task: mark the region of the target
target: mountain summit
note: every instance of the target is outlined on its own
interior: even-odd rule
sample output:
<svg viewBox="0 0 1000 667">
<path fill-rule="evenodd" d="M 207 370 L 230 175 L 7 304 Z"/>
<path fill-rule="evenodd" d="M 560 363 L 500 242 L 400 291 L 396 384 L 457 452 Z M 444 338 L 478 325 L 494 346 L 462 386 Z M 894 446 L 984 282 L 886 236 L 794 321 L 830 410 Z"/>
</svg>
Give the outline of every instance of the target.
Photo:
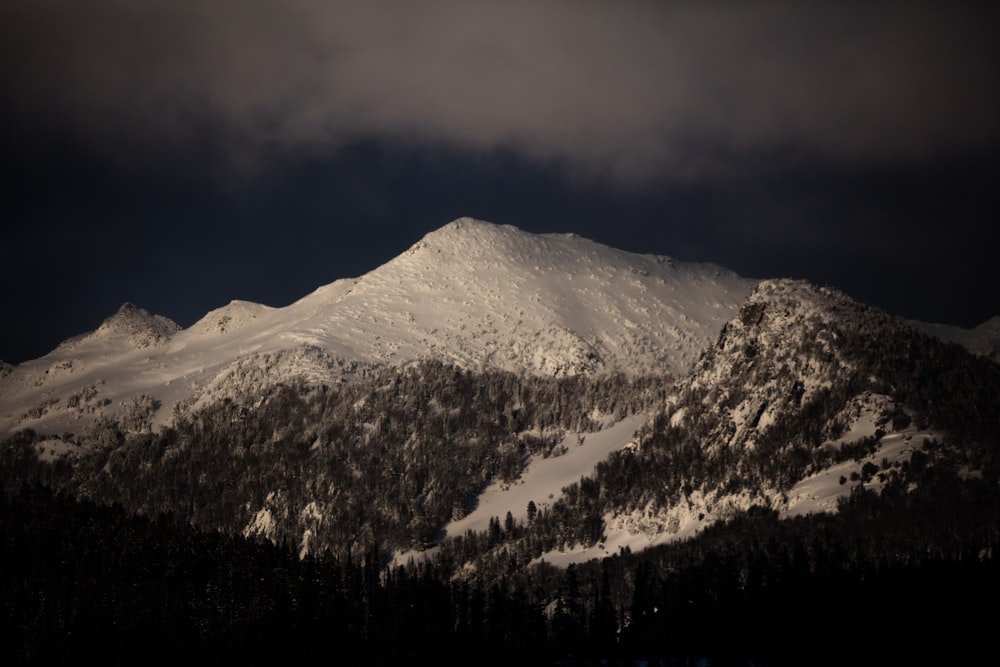
<svg viewBox="0 0 1000 667">
<path fill-rule="evenodd" d="M 184 331 L 171 321 L 128 304 L 93 333 L 73 339 L 42 358 L 19 365 L 0 380 L 0 433 L 27 426 L 78 427 L 77 419 L 88 419 L 139 393 L 154 397 L 167 409 L 181 401 L 223 395 L 245 386 L 301 377 L 317 383 L 331 382 L 355 365 L 402 366 L 423 359 L 438 359 L 470 370 L 495 368 L 522 374 L 560 377 L 581 374 L 680 374 L 688 370 L 757 283 L 713 264 L 680 263 L 666 256 L 636 254 L 612 248 L 572 234 L 534 234 L 515 228 L 462 217 L 427 235 L 395 259 L 358 278 L 338 280 L 281 309 L 237 300 L 212 312 Z M 82 394 L 107 407 L 84 410 L 76 397 Z"/>
<path fill-rule="evenodd" d="M 348 357 L 390 363 L 435 356 L 470 368 L 494 367 L 512 371 L 555 376 L 599 372 L 620 372 L 631 374 L 683 372 L 750 291 L 754 282 L 713 265 L 682 264 L 663 256 L 639 255 L 614 249 L 574 235 L 533 234 L 464 217 L 430 233 L 398 257 L 352 283 L 328 285 L 289 308 L 310 321 L 310 326 L 295 326 L 294 331 L 302 342 L 343 349 Z"/>
<path fill-rule="evenodd" d="M 124 337 L 137 348 L 157 347 L 167 341 L 172 335 L 181 330 L 180 326 L 168 318 L 151 314 L 147 311 L 130 303 L 124 303 L 114 315 L 106 319 L 91 337 L 113 336 Z"/>
</svg>

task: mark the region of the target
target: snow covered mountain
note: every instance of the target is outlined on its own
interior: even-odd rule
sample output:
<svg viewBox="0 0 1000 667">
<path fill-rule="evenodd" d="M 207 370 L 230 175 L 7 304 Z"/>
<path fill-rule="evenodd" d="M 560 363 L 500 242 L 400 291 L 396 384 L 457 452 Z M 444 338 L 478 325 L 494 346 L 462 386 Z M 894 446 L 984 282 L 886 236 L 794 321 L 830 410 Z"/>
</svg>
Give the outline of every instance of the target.
<svg viewBox="0 0 1000 667">
<path fill-rule="evenodd" d="M 161 587 L 173 599 L 179 580 L 197 580 L 194 604 L 178 607 L 181 617 L 215 608 L 226 590 L 249 594 L 227 614 L 246 641 L 245 609 L 265 609 L 264 635 L 304 599 L 335 610 L 343 600 L 358 604 L 327 618 L 304 606 L 309 637 L 332 627 L 351 627 L 380 643 L 384 628 L 409 627 L 408 641 L 427 642 L 418 616 L 440 619 L 445 644 L 465 622 L 470 638 L 513 617 L 536 617 L 539 638 L 563 632 L 575 658 L 584 627 L 603 633 L 617 655 L 631 636 L 637 657 L 666 638 L 704 631 L 704 646 L 718 645 L 719 630 L 705 610 L 721 609 L 731 638 L 774 633 L 775 646 L 788 644 L 789 619 L 803 619 L 795 636 L 812 631 L 805 656 L 830 643 L 829 628 L 884 627 L 885 618 L 896 619 L 900 638 L 934 612 L 968 609 L 969 626 L 986 639 L 996 620 L 983 616 L 1000 580 L 994 554 L 1000 552 L 1000 373 L 989 323 L 970 332 L 907 322 L 833 290 L 790 279 L 751 281 L 715 267 L 617 251 L 571 235 L 541 235 L 464 219 L 427 236 L 398 258 L 357 279 L 337 281 L 282 309 L 238 301 L 213 311 L 187 329 L 128 303 L 91 333 L 66 341 L 44 358 L 0 369 L 0 510 L 22 538 L 3 542 L 10 562 L 28 564 L 5 584 L 36 607 L 7 611 L 61 633 L 62 610 L 79 608 L 78 591 L 123 591 L 125 615 L 146 584 L 121 586 L 119 562 L 143 564 L 134 573 L 143 583 L 165 549 L 188 563 L 197 544 L 227 583 L 208 588 L 179 565 Z M 310 591 L 295 598 L 267 578 L 276 570 L 295 571 L 290 549 L 307 562 L 308 575 L 291 577 Z M 98 562 L 115 585 L 94 585 L 89 569 L 72 578 L 73 560 Z M 92 506 L 49 502 L 52 493 L 114 508 L 103 526 Z M 252 542 L 271 542 L 259 571 L 245 565 Z M 155 542 L 154 556 L 116 558 L 145 539 Z M 858 619 L 858 600 L 897 600 Z M 283 601 L 262 605 L 258 585 L 279 590 Z M 228 563 L 219 545 L 236 535 L 238 557 Z M 873 641 L 897 659 L 898 647 L 881 632 Z M 127 515 L 147 517 L 139 530 L 123 528 Z M 56 539 L 33 542 L 40 527 L 53 529 Z M 978 596 L 956 604 L 955 585 Z M 343 564 L 332 576 L 318 576 L 322 564 Z M 490 647 L 532 635 L 518 630 Z M 818 624 L 814 611 L 839 605 Z M 394 605 L 400 616 L 369 615 Z"/>
<path fill-rule="evenodd" d="M 838 291 L 792 280 L 768 280 L 761 282 L 686 377 L 679 381 L 660 415 L 637 439 L 636 444 L 616 452 L 600 468 L 590 489 L 599 489 L 605 530 L 602 542 L 544 554 L 548 561 L 563 565 L 600 556 L 626 546 L 635 550 L 688 537 L 735 512 L 760 504 L 787 516 L 836 511 L 838 500 L 849 495 L 858 481 L 875 492 L 905 472 L 913 455 L 942 460 L 942 468 L 955 470 L 957 460 L 972 461 L 961 474 L 977 476 L 989 462 L 978 454 L 1000 431 L 998 394 L 1000 371 L 995 364 L 922 333 L 903 320 L 853 300 Z"/>
<path fill-rule="evenodd" d="M 909 488 L 913 467 L 940 460 L 940 468 L 993 479 L 989 455 L 1000 429 L 1000 366 L 838 292 L 796 280 L 751 281 L 712 265 L 695 265 L 617 250 L 571 235 L 539 235 L 462 218 L 427 236 L 397 258 L 357 279 L 335 281 L 283 309 L 237 301 L 209 313 L 188 329 L 128 304 L 92 333 L 69 340 L 41 359 L 0 370 L 0 434 L 10 433 L 0 457 L 11 483 L 37 478 L 80 495 L 149 515 L 170 511 L 201 527 L 297 545 L 300 553 L 359 553 L 374 543 L 403 557 L 433 545 L 449 563 L 511 557 L 522 566 L 540 557 L 559 564 L 676 541 L 746 509 L 762 506 L 786 516 L 833 511 L 855 486 Z"/>
<path fill-rule="evenodd" d="M 756 282 L 714 265 L 681 263 L 667 257 L 626 253 L 571 234 L 536 235 L 463 217 L 424 237 L 403 254 L 360 278 L 338 280 L 281 309 L 238 300 L 213 311 L 187 329 L 128 303 L 92 333 L 70 339 L 42 358 L 4 369 L 0 382 L 0 434 L 24 427 L 77 431 L 99 414 L 116 415 L 126 399 L 147 395 L 158 408 L 154 423 L 165 423 L 178 403 L 195 404 L 294 377 L 330 383 L 364 365 L 399 366 L 432 357 L 470 369 L 496 368 L 526 374 L 563 377 L 578 374 L 679 374 L 685 372 L 722 326 L 735 313 Z"/>
</svg>

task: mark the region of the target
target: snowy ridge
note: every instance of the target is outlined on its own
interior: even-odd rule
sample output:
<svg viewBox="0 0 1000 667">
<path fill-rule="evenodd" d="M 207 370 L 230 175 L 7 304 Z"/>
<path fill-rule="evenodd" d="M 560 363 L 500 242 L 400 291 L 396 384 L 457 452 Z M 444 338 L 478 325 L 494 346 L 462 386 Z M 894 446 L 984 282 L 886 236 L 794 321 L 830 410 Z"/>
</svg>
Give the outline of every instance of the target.
<svg viewBox="0 0 1000 667">
<path fill-rule="evenodd" d="M 398 366 L 433 357 L 471 369 L 498 368 L 519 373 L 558 376 L 583 373 L 680 374 L 688 370 L 725 321 L 735 313 L 756 282 L 711 264 L 682 264 L 667 257 L 629 253 L 569 234 L 530 234 L 519 229 L 463 218 L 425 236 L 403 254 L 359 278 L 336 280 L 282 309 L 237 300 L 212 311 L 187 330 L 128 303 L 95 332 L 72 339 L 42 358 L 21 364 L 0 379 L 0 434 L 24 427 L 77 431 L 98 414 L 112 414 L 126 398 L 143 392 L 160 402 L 156 423 L 165 423 L 175 405 L 196 395 L 204 402 L 248 385 L 240 379 L 254 377 L 255 387 L 304 375 L 312 382 L 336 381 L 351 363 Z"/>
<path fill-rule="evenodd" d="M 912 322 L 913 326 L 926 333 L 942 340 L 959 344 L 974 354 L 986 357 L 1000 363 L 1000 316 L 995 316 L 970 330 L 950 325 L 916 322 Z"/>
</svg>

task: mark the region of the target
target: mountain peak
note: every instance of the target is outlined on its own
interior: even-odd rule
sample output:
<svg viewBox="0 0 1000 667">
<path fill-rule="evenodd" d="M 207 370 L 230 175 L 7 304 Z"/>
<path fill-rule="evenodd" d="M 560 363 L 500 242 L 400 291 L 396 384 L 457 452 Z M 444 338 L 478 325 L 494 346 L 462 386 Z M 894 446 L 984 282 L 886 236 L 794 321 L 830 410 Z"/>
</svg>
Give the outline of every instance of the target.
<svg viewBox="0 0 1000 667">
<path fill-rule="evenodd" d="M 509 225 L 502 225 L 467 216 L 463 216 L 452 221 L 444 225 L 436 231 L 438 232 L 453 231 L 482 231 L 496 229 L 503 227 L 516 228 Z"/>
<path fill-rule="evenodd" d="M 409 249 L 411 253 L 427 250 L 437 253 L 467 253 L 472 252 L 478 255 L 490 255 L 509 247 L 517 238 L 521 238 L 523 244 L 527 239 L 537 236 L 511 225 L 501 225 L 468 217 L 461 217 L 427 234 Z"/>
<path fill-rule="evenodd" d="M 620 372 L 628 374 L 681 373 L 691 367 L 698 350 L 736 310 L 755 282 L 713 265 L 676 263 L 668 257 L 631 253 L 571 234 L 538 234 L 470 218 L 460 218 L 428 234 L 401 255 L 365 275 L 345 289 L 327 289 L 304 302 L 313 313 L 337 303 L 325 330 L 356 331 L 349 339 L 338 334 L 338 340 L 354 351 L 346 355 L 398 364 L 399 360 L 439 355 L 466 367 L 499 367 L 520 372 L 549 375 Z M 316 328 L 310 327 L 309 339 L 324 347 Z"/>
<path fill-rule="evenodd" d="M 498 224 L 463 216 L 427 234 L 396 260 L 410 261 L 415 256 L 425 259 L 433 257 L 429 264 L 441 263 L 446 270 L 452 270 L 451 262 L 458 261 L 467 266 L 474 264 L 480 267 L 510 267 L 531 272 L 554 269 L 561 270 L 583 261 L 605 265 L 645 264 L 652 261 L 671 268 L 676 264 L 671 258 L 663 256 L 641 255 L 614 248 L 573 233 L 533 233 L 510 224 Z"/>
<path fill-rule="evenodd" d="M 736 318 L 727 324 L 722 334 L 740 329 L 756 335 L 767 330 L 780 337 L 781 330 L 791 323 L 804 321 L 832 323 L 841 316 L 867 307 L 839 291 L 829 287 L 816 285 L 804 280 L 783 278 L 763 280 L 754 288 L 742 306 Z"/>
<path fill-rule="evenodd" d="M 160 345 L 181 329 L 178 324 L 166 317 L 149 313 L 148 311 L 129 302 L 125 302 L 115 314 L 104 320 L 100 326 L 90 337 L 98 337 L 110 336 L 119 337 L 127 337 L 136 348 L 155 347 Z"/>
<path fill-rule="evenodd" d="M 262 304 L 241 300 L 232 300 L 229 304 L 213 310 L 208 313 L 192 326 L 190 330 L 206 334 L 221 334 L 230 333 L 239 329 L 274 309 Z"/>
</svg>

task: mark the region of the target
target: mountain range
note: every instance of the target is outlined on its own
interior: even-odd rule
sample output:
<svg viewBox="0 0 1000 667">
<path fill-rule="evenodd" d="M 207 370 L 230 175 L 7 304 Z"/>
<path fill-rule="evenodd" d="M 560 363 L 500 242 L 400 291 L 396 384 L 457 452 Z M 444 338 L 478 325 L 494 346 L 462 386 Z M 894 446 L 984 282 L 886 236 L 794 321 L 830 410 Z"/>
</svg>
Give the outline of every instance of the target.
<svg viewBox="0 0 1000 667">
<path fill-rule="evenodd" d="M 657 413 L 668 414 L 670 427 L 704 423 L 723 408 L 701 450 L 754 450 L 762 432 L 853 373 L 858 363 L 844 358 L 842 329 L 859 326 L 853 318 L 866 309 L 838 292 L 800 282 L 746 279 L 715 265 L 682 263 L 668 257 L 626 253 L 571 234 L 537 235 L 464 217 L 430 233 L 397 258 L 359 278 L 336 281 L 281 309 L 238 300 L 212 311 L 186 330 L 167 318 L 127 303 L 93 332 L 70 339 L 40 359 L 6 368 L 0 383 L 0 434 L 24 429 L 53 434 L 38 450 L 47 458 L 81 455 L 80 437 L 110 423 L 125 435 L 157 432 L 216 404 L 260 405 L 273 388 L 299 382 L 309 387 L 354 384 L 374 373 L 401 373 L 432 360 L 475 375 L 490 372 L 549 379 L 620 377 L 631 379 L 655 377 L 666 398 L 628 417 L 627 426 L 587 437 L 583 432 L 618 420 L 598 418 L 573 432 L 558 431 L 558 447 L 568 449 L 559 464 L 527 455 L 519 486 L 484 476 L 471 512 L 455 512 L 463 520 L 441 527 L 446 534 L 487 527 L 492 514 L 522 518 L 532 496 L 544 507 L 568 484 L 588 475 L 602 458 L 642 440 L 635 431 Z M 690 535 L 721 516 L 719 507 L 744 507 L 762 499 L 774 504 L 779 482 L 763 480 L 757 494 L 731 493 L 689 496 L 683 513 L 677 506 L 613 511 L 603 518 L 616 547 L 646 546 Z M 885 432 L 886 415 L 907 408 L 874 385 L 842 395 L 827 415 L 825 448 Z M 781 510 L 800 513 L 832 508 L 849 487 L 829 482 L 857 471 L 843 463 L 811 476 L 790 480 Z M 973 331 L 919 323 L 893 324 L 907 335 L 918 329 L 963 344 L 971 351 L 995 359 L 1000 335 L 996 318 Z M 263 502 L 244 519 L 244 532 L 276 536 L 271 502 Z M 559 555 L 561 562 L 602 554 L 592 544 L 575 556 Z M 676 407 L 684 396 L 707 391 L 699 405 Z M 897 445 L 878 449 L 894 460 L 910 450 Z M 588 448 L 567 448 L 562 442 L 588 440 Z M 302 524 L 293 538 L 301 544 L 308 528 Z M 921 434 L 903 428 L 906 443 Z"/>
<path fill-rule="evenodd" d="M 225 392 L 220 387 L 238 384 L 246 366 L 281 357 L 268 367 L 267 382 L 302 376 L 327 382 L 359 363 L 397 367 L 430 357 L 471 369 L 495 368 L 513 372 L 557 377 L 581 374 L 679 374 L 687 370 L 756 283 L 715 265 L 681 263 L 664 256 L 640 255 L 616 250 L 573 235 L 532 235 L 512 227 L 461 218 L 430 234 L 395 259 L 357 279 L 338 280 L 281 309 L 238 300 L 212 311 L 188 329 L 127 303 L 95 331 L 66 341 L 46 356 L 6 370 L 0 384 L 0 434 L 24 427 L 77 430 L 96 411 L 111 412 L 126 398 L 143 392 L 157 400 L 166 416 L 178 402 L 198 395 L 207 401 Z"/>
<path fill-rule="evenodd" d="M 348 372 L 355 363 L 398 366 L 433 357 L 469 369 L 495 368 L 520 373 L 559 377 L 579 374 L 680 375 L 687 372 L 758 282 L 714 265 L 677 262 L 673 258 L 620 251 L 571 234 L 536 235 L 464 217 L 430 233 L 397 258 L 359 278 L 336 280 L 282 309 L 239 300 L 213 310 L 187 329 L 127 302 L 95 331 L 69 339 L 41 358 L 0 369 L 0 434 L 24 427 L 78 430 L 96 413 L 114 413 L 124 400 L 141 393 L 153 397 L 161 407 L 159 425 L 180 400 L 211 400 L 225 394 L 224 386 L 238 385 L 247 365 L 268 365 L 267 383 L 302 376 L 322 383 Z M 942 339 L 958 342 L 973 352 L 996 359 L 1000 353 L 1000 315 L 972 330 L 915 322 L 914 326 Z"/>
<path fill-rule="evenodd" d="M 370 562 L 416 576 L 540 597 L 551 634 L 557 618 L 589 618 L 612 597 L 618 600 L 618 635 L 653 632 L 638 622 L 644 567 L 651 567 L 667 591 L 670 572 L 705 563 L 706 543 L 728 544 L 743 565 L 726 564 L 750 578 L 745 559 L 763 558 L 765 571 L 804 556 L 769 541 L 749 556 L 730 541 L 750 524 L 764 535 L 793 530 L 795 544 L 855 544 L 851 563 L 810 559 L 813 573 L 868 567 L 869 559 L 912 566 L 929 557 L 990 562 L 1000 531 L 993 508 L 1000 475 L 1000 381 L 998 317 L 971 331 L 903 320 L 830 289 L 794 279 L 746 279 L 718 266 L 624 252 L 572 235 L 538 235 L 463 217 L 428 235 L 400 256 L 360 278 L 335 281 L 281 309 L 237 300 L 210 313 L 187 329 L 128 303 L 93 332 L 68 340 L 40 359 L 5 368 L 0 379 L 0 481 L 8 490 L 34 481 L 75 498 L 118 507 L 137 517 L 171 516 L 198 529 L 286 547 L 306 562 L 314 557 Z M 563 606 L 566 589 L 537 582 L 553 565 L 567 576 L 590 563 L 591 589 L 575 593 L 582 607 Z M 870 526 L 889 515 L 902 517 L 876 539 Z"/>
</svg>

